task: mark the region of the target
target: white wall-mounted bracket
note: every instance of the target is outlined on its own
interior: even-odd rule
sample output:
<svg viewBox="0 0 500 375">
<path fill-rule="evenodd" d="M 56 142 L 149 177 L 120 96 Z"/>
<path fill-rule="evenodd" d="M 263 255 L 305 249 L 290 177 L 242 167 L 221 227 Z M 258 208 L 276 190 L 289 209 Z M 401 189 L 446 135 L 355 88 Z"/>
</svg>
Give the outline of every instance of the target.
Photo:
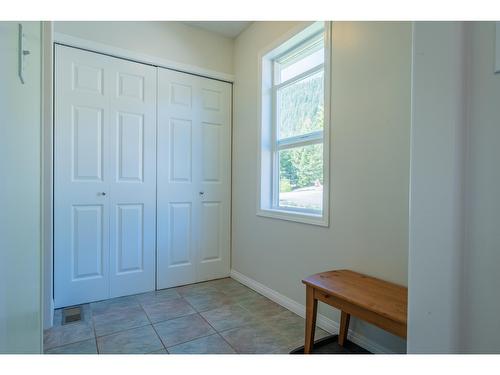
<svg viewBox="0 0 500 375">
<path fill-rule="evenodd" d="M 24 48 L 25 44 L 25 37 L 26 37 L 23 31 L 23 26 L 24 25 L 20 24 L 18 25 L 19 43 L 18 53 L 19 59 L 19 77 L 23 85 L 25 82 L 24 74 L 25 66 L 25 60 L 26 56 L 30 54 L 30 51 Z"/>
</svg>

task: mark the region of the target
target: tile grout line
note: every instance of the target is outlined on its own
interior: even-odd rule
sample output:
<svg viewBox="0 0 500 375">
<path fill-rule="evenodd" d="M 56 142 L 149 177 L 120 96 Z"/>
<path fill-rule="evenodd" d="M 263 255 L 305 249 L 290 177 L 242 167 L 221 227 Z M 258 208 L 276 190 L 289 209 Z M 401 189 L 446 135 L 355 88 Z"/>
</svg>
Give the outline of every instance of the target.
<svg viewBox="0 0 500 375">
<path fill-rule="evenodd" d="M 168 352 L 166 347 L 160 337 L 154 326 L 154 324 L 159 323 L 178 318 L 183 317 L 183 316 L 176 317 L 169 319 L 159 321 L 153 324 L 143 306 L 143 304 L 137 299 L 137 295 L 133 295 L 134 297 L 131 301 L 135 301 L 145 315 L 149 323 L 149 324 L 140 325 L 124 329 L 98 336 L 96 332 L 94 318 L 94 314 L 91 306 L 92 302 L 88 304 L 90 318 L 88 322 L 91 326 L 93 337 L 66 343 L 61 345 L 54 346 L 44 350 L 44 355 L 46 351 L 62 348 L 71 345 L 83 342 L 89 340 L 94 340 L 97 355 L 102 353 L 99 352 L 98 339 L 125 332 L 135 329 L 151 325 L 156 334 L 161 342 L 164 349 Z M 191 306 L 188 301 L 184 299 L 182 295 L 177 292 L 178 296 L 174 298 L 185 300 L 183 301 Z M 109 300 L 98 301 L 96 302 L 101 302 L 110 301 L 114 299 L 107 299 Z M 196 309 L 193 306 L 194 313 L 198 313 Z M 133 307 L 127 305 L 126 309 Z M 167 288 L 174 290 L 177 288 Z M 104 315 L 107 313 L 103 313 L 99 315 Z M 84 319 L 81 323 L 85 323 Z M 183 315 L 186 316 L 193 314 Z"/>
<path fill-rule="evenodd" d="M 177 293 L 178 297 L 166 299 L 168 301 L 177 298 L 181 300 L 193 309 L 194 313 L 179 316 L 163 320 L 153 323 L 145 309 L 143 304 L 136 295 L 130 302 L 136 302 L 140 309 L 145 315 L 149 324 L 141 325 L 106 334 L 107 335 L 97 336 L 94 319 L 93 311 L 90 304 L 88 305 L 91 317 L 90 322 L 92 326 L 93 337 L 95 344 L 97 354 L 102 354 L 99 352 L 98 339 L 101 338 L 125 332 L 150 325 L 153 329 L 157 337 L 160 341 L 164 350 L 169 353 L 168 349 L 154 325 L 161 323 L 195 314 L 199 315 L 204 322 L 214 331 L 214 333 L 200 336 L 184 342 L 173 345 L 171 347 L 188 343 L 199 339 L 208 337 L 216 334 L 220 338 L 236 353 L 240 353 L 234 346 L 230 344 L 222 334 L 229 330 L 242 328 L 250 325 L 252 321 L 247 321 L 240 325 L 222 330 L 217 329 L 201 314 L 217 309 L 232 305 L 240 308 L 251 315 L 252 320 L 261 321 L 265 324 L 268 324 L 267 319 L 258 316 L 241 304 L 241 300 L 237 302 L 237 297 L 233 296 L 230 291 L 224 289 L 223 285 L 211 285 L 216 291 L 228 297 L 229 303 L 223 303 L 214 308 L 201 311 L 194 306 L 186 297 L 184 294 L 179 292 L 178 287 L 170 288 L 166 288 L 173 290 Z M 70 343 L 53 347 L 46 350 L 50 350 L 63 347 L 85 341 L 90 339 L 85 339 Z M 236 281 L 237 284 L 248 290 L 252 291 L 251 289 Z M 210 281 L 198 283 L 198 285 L 206 283 L 210 286 Z M 270 300 L 259 293 L 256 294 L 267 300 Z M 200 294 L 207 294 L 201 290 Z M 157 304 L 162 302 L 156 302 Z M 146 354 L 154 353 L 152 352 Z"/>
<path fill-rule="evenodd" d="M 246 312 L 249 313 L 254 321 L 262 325 L 266 326 L 278 336 L 280 335 L 280 332 L 272 327 L 274 326 L 270 325 L 266 318 L 260 317 L 245 307 L 245 306 L 238 302 L 236 305 L 241 308 Z M 248 327 L 253 323 L 251 322 L 247 322 L 243 324 L 243 325 L 219 331 L 218 330 L 219 333 L 226 332 L 230 330 L 237 329 Z M 264 298 L 266 298 L 267 299 L 268 298 L 264 296 Z M 220 336 L 224 338 L 222 335 Z"/>
<path fill-rule="evenodd" d="M 191 307 L 195 312 L 191 314 L 184 315 L 156 322 L 153 324 L 151 321 L 151 323 L 162 344 L 167 352 L 168 354 L 168 348 L 188 343 L 197 340 L 201 338 L 208 337 L 219 333 L 207 320 L 207 324 L 214 330 L 214 333 L 197 337 L 187 341 L 183 342 L 167 347 L 163 342 L 163 341 L 156 330 L 154 324 L 158 324 L 177 319 L 186 317 L 192 315 L 199 315 L 202 319 L 206 321 L 199 311 L 181 294 L 177 292 L 179 295 L 178 299 L 181 299 Z M 236 350 L 228 343 L 228 344 L 236 353 Z M 144 310 L 142 304 L 140 304 L 142 309 Z M 149 315 L 148 318 L 149 321 Z"/>
<path fill-rule="evenodd" d="M 217 330 L 214 326 L 212 326 L 209 322 L 202 314 L 202 312 L 197 312 L 215 331 L 235 352 L 240 354 L 225 338 L 221 333 L 226 332 L 233 329 L 238 329 L 249 326 L 252 322 L 247 322 L 239 326 L 221 330 Z M 241 308 L 252 316 L 257 322 L 262 321 L 263 324 L 268 324 L 265 318 L 261 318 L 248 309 L 243 305 L 239 302 L 235 302 L 234 304 L 228 304 L 227 306 L 231 305 L 235 305 Z M 217 290 L 226 295 L 230 298 L 234 297 L 228 294 L 216 287 Z M 241 285 L 248 290 L 252 290 L 251 289 L 240 283 L 236 281 L 239 285 Z M 279 334 L 280 331 L 274 330 L 272 326 L 268 327 Z M 264 296 L 259 293 L 256 293 L 261 296 L 267 300 L 270 300 Z M 194 306 L 192 307 L 196 310 Z M 206 310 L 206 312 L 211 310 Z M 185 301 L 190 303 L 187 300 Z M 221 306 L 217 308 L 221 308 Z M 211 309 L 214 310 L 216 309 Z"/>
<path fill-rule="evenodd" d="M 95 331 L 95 325 L 94 327 L 94 331 L 96 343 L 97 350 L 98 354 L 102 353 L 99 353 L 99 349 L 97 343 L 97 339 L 100 338 L 106 337 L 117 334 L 129 331 L 135 329 L 145 327 L 148 325 L 152 325 L 151 321 L 150 321 L 149 317 L 143 308 L 141 303 L 137 300 L 136 301 L 138 305 L 145 315 L 148 320 L 149 324 L 145 324 L 137 326 L 124 329 L 106 334 L 105 335 L 97 336 L 96 332 Z M 166 350 L 165 346 L 164 345 L 160 338 L 160 342 L 161 342 L 164 349 Z M 131 306 L 127 306 L 128 309 Z M 117 297 L 120 298 L 122 297 Z M 92 318 L 93 320 L 93 315 Z M 157 335 L 156 331 L 155 332 Z"/>
<path fill-rule="evenodd" d="M 147 313 L 144 309 L 141 302 L 138 301 L 136 295 L 131 295 L 134 296 L 135 302 L 137 303 L 137 307 L 139 307 L 145 315 L 149 323 L 143 324 L 136 326 L 123 329 L 109 333 L 102 335 L 98 336 L 95 333 L 96 339 L 99 338 L 105 337 L 124 332 L 130 331 L 130 330 L 144 327 L 148 325 L 153 325 L 153 323 L 151 322 Z M 133 306 L 128 306 L 124 309 L 129 309 L 135 307 Z M 104 315 L 108 313 L 103 313 L 99 315 Z M 111 299 L 109 300 L 104 300 L 107 301 L 113 300 Z M 124 296 L 127 297 L 132 297 L 130 296 Z M 123 298 L 121 297 L 116 297 L 119 298 Z M 94 326 L 94 330 L 95 332 L 95 328 Z"/>
<path fill-rule="evenodd" d="M 61 345 L 54 346 L 47 349 L 46 349 L 44 344 L 43 350 L 43 354 L 51 354 L 49 353 L 45 353 L 50 350 L 57 349 L 71 345 L 80 343 L 92 339 L 92 337 L 88 338 L 71 342 Z M 92 331 L 94 332 L 94 336 L 93 338 L 96 343 L 96 338 L 95 333 L 92 316 L 91 317 L 90 321 L 92 325 Z M 84 320 L 79 320 L 81 321 L 74 322 L 72 323 L 84 323 Z M 50 331 L 50 329 L 54 328 L 54 326 L 44 331 Z M 89 309 L 91 313 L 90 305 L 89 303 Z M 96 344 L 96 352 L 97 350 L 97 342 Z"/>
<path fill-rule="evenodd" d="M 95 328 L 94 319 L 94 314 L 90 303 L 89 305 L 89 309 L 91 316 L 92 329 L 94 333 L 94 337 L 96 348 L 96 352 L 98 356 L 100 354 L 99 349 L 98 343 L 97 336 Z"/>
<path fill-rule="evenodd" d="M 143 306 L 141 302 L 138 301 L 139 305 L 146 316 L 159 340 L 167 354 L 170 354 L 167 348 L 157 331 L 149 316 Z M 148 354 L 152 354 L 150 353 L 145 353 Z"/>
<path fill-rule="evenodd" d="M 255 321 L 261 324 L 266 325 L 269 329 L 275 333 L 277 337 L 281 336 L 281 332 L 273 327 L 273 326 L 268 323 L 268 318 L 264 317 L 260 317 L 240 303 L 241 302 L 237 302 L 233 304 L 241 308 L 246 312 L 250 314 Z M 224 337 L 221 333 L 226 332 L 233 329 L 240 329 L 251 325 L 252 322 L 247 322 L 239 326 L 230 328 L 222 330 L 216 330 L 217 333 L 227 342 Z M 268 301 L 273 302 L 268 298 L 264 296 L 259 293 L 257 293 Z M 248 289 L 251 290 L 251 289 L 240 283 L 239 284 Z M 275 315 L 276 316 L 284 312 L 281 312 Z M 238 353 L 234 347 L 232 348 Z M 284 309 L 288 312 L 289 310 Z M 232 347 L 231 344 L 227 343 Z"/>
<path fill-rule="evenodd" d="M 76 344 L 81 343 L 85 341 L 91 340 L 94 338 L 88 338 L 86 339 L 80 340 L 73 342 L 65 344 L 52 347 L 48 349 L 44 350 L 44 354 L 49 354 L 51 353 L 46 353 L 46 351 L 50 351 L 50 350 L 62 348 L 67 346 Z M 95 341 L 95 336 L 94 339 Z M 75 354 L 77 354 L 76 352 Z"/>
<path fill-rule="evenodd" d="M 223 339 L 229 346 L 232 350 L 233 349 L 235 353 L 239 353 L 238 352 L 220 333 L 202 314 L 202 313 L 197 310 L 194 306 L 190 304 L 188 300 L 185 300 L 197 313 L 214 331 L 217 335 Z M 186 342 L 188 342 L 193 341 L 197 339 L 199 338 L 197 338 Z M 206 335 L 208 336 L 201 336 L 203 337 L 207 337 L 211 335 Z M 183 295 L 182 298 L 184 299 Z M 206 310 L 209 311 L 211 310 Z"/>
<path fill-rule="evenodd" d="M 105 334 L 105 335 L 96 336 L 96 339 L 99 338 L 107 337 L 113 335 L 139 328 L 146 327 L 147 325 L 151 325 L 151 323 L 148 323 L 137 326 L 131 327 Z"/>
<path fill-rule="evenodd" d="M 209 325 L 220 338 L 229 345 L 230 348 L 234 350 L 235 353 L 239 353 L 238 352 L 225 338 L 221 334 L 222 331 L 217 330 L 200 312 L 200 317 Z"/>
</svg>

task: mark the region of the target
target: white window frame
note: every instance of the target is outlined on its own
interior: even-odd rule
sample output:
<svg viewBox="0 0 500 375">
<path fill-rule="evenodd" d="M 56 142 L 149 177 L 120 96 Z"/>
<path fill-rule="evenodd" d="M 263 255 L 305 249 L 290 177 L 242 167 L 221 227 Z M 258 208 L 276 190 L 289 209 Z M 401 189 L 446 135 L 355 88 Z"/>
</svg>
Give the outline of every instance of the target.
<svg viewBox="0 0 500 375">
<path fill-rule="evenodd" d="M 258 202 L 257 215 L 267 217 L 323 226 L 329 226 L 329 163 L 330 155 L 329 150 L 330 130 L 330 100 L 331 22 L 315 22 L 277 42 L 259 55 L 260 93 L 260 104 L 261 122 L 259 138 Z M 314 210 L 279 206 L 279 150 L 319 143 L 323 143 L 323 205 L 321 214 Z M 277 123 L 278 116 L 276 102 L 277 94 L 279 89 L 319 72 L 320 70 L 324 70 L 324 130 L 278 140 L 277 132 L 278 130 Z M 284 59 L 299 48 L 310 43 L 321 32 L 323 32 L 325 57 L 324 63 L 310 69 L 283 82 L 277 82 L 276 78 L 279 73 L 277 61 Z"/>
</svg>

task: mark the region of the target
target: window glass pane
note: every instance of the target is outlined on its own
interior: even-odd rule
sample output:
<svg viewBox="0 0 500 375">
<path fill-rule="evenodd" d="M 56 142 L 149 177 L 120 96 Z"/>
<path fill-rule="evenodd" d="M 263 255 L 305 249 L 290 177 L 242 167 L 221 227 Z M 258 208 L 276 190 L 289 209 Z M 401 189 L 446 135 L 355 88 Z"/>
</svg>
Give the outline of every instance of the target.
<svg viewBox="0 0 500 375">
<path fill-rule="evenodd" d="M 322 70 L 314 74 L 292 84 L 279 89 L 278 94 L 278 139 L 289 138 L 287 137 L 302 135 L 315 131 L 323 129 L 324 105 L 324 73 Z"/>
<path fill-rule="evenodd" d="M 324 61 L 324 49 L 322 48 L 317 50 L 310 54 L 309 54 L 295 62 L 282 66 L 280 70 L 280 82 L 283 82 L 298 75 L 323 63 Z"/>
<path fill-rule="evenodd" d="M 279 177 L 279 207 L 288 207 L 299 208 L 322 211 L 323 193 L 323 144 L 313 144 L 279 151 L 279 166 L 280 172 Z"/>
</svg>

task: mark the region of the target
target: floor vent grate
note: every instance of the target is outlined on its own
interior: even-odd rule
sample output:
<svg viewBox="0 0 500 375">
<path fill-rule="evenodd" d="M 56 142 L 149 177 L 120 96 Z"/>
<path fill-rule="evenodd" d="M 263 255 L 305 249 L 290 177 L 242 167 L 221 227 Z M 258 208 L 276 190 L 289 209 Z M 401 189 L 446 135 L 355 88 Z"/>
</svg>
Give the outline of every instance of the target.
<svg viewBox="0 0 500 375">
<path fill-rule="evenodd" d="M 83 319 L 83 314 L 81 306 L 75 306 L 71 307 L 63 308 L 62 313 L 62 325 L 63 325 L 80 321 Z"/>
</svg>

